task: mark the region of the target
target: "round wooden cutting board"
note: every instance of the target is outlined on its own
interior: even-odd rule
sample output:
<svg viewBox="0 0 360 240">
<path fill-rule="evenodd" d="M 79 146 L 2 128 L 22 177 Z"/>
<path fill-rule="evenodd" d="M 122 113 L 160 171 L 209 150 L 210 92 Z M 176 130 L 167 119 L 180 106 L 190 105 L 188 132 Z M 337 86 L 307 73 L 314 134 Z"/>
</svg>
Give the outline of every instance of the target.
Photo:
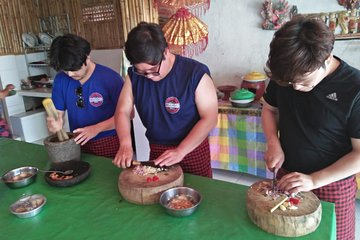
<svg viewBox="0 0 360 240">
<path fill-rule="evenodd" d="M 134 168 L 129 168 L 122 171 L 119 176 L 118 187 L 121 194 L 124 199 L 130 202 L 137 204 L 151 204 L 158 203 L 161 193 L 166 190 L 173 187 L 179 186 L 183 186 L 183 182 L 184 178 L 183 171 L 179 165 L 173 165 L 175 166 L 168 167 L 167 171 L 156 173 L 159 179 L 156 181 L 147 182 L 147 178 L 152 178 L 155 174 L 151 174 L 143 176 L 135 174 L 132 170 Z"/>
<path fill-rule="evenodd" d="M 321 220 L 322 210 L 320 201 L 314 193 L 310 192 L 300 192 L 302 198 L 296 209 L 288 209 L 284 211 L 278 208 L 271 213 L 270 210 L 280 202 L 285 197 L 280 197 L 274 201 L 270 196 L 265 196 L 263 189 L 266 187 L 271 187 L 271 180 L 264 180 L 255 183 L 248 188 L 247 197 L 247 211 L 250 218 L 255 224 L 265 231 L 276 235 L 288 237 L 294 237 L 306 235 L 316 230 L 319 225 Z"/>
</svg>

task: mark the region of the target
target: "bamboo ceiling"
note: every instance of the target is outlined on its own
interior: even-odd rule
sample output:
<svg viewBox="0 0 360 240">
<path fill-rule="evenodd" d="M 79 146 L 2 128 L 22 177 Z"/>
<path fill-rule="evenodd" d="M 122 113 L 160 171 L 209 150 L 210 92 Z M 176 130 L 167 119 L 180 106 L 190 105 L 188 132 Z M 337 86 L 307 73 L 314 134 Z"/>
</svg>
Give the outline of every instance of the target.
<svg viewBox="0 0 360 240">
<path fill-rule="evenodd" d="M 91 43 L 92 49 L 110 49 L 123 47 L 125 37 L 128 31 L 140 21 L 158 22 L 158 16 L 151 4 L 151 0 L 10 0 L 0 0 L 0 55 L 19 54 L 25 53 L 24 50 L 21 35 L 25 33 L 31 32 L 37 35 L 40 31 L 40 18 L 46 18 L 50 16 L 54 16 L 68 14 L 70 22 L 70 31 L 85 38 Z M 102 15 L 97 14 L 100 8 Z"/>
</svg>

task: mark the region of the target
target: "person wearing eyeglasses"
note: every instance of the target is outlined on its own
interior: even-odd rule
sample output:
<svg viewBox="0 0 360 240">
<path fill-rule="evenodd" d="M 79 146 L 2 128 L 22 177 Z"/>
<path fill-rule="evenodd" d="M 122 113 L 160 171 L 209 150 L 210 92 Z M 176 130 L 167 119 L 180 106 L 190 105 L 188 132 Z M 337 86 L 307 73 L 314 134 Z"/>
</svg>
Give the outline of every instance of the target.
<svg viewBox="0 0 360 240">
<path fill-rule="evenodd" d="M 54 118 L 48 117 L 47 120 L 49 131 L 54 133 L 58 131 L 63 127 L 64 121 L 64 113 L 67 111 L 70 130 L 77 136 L 73 139 L 80 145 L 83 152 L 89 153 L 110 158 L 114 158 L 119 147 L 119 143 L 115 128 L 114 115 L 118 99 L 123 86 L 123 80 L 120 75 L 108 67 L 95 63 L 89 56 L 91 49 L 89 42 L 78 35 L 68 34 L 54 39 L 51 45 L 50 52 L 50 64 L 58 72 L 54 80 L 52 92 L 52 99 L 59 115 L 57 122 Z"/>
<path fill-rule="evenodd" d="M 171 53 L 159 24 L 141 22 L 129 32 L 125 47 L 125 53 L 127 58 L 132 65 L 128 70 L 123 90 L 120 96 L 115 117 L 117 130 L 120 141 L 120 148 L 113 162 L 117 166 L 123 168 L 130 167 L 133 156 L 133 150 L 131 145 L 130 122 L 131 111 L 134 104 L 146 129 L 146 136 L 150 144 L 150 160 L 154 160 L 155 164 L 159 166 L 168 166 L 179 163 L 184 172 L 209 177 L 213 177 L 210 162 L 210 153 L 208 135 L 211 129 L 216 126 L 218 108 L 216 90 L 210 75 L 208 67 L 197 61 Z"/>
<path fill-rule="evenodd" d="M 292 193 L 304 191 L 313 191 L 322 200 L 335 203 L 337 239 L 355 239 L 355 199 L 357 188 L 355 175 L 360 171 L 360 71 L 332 54 L 334 43 L 334 35 L 324 22 L 319 19 L 298 16 L 289 21 L 279 30 L 275 34 L 270 46 L 267 64 L 267 73 L 270 79 L 264 98 L 265 102 L 262 112 L 262 124 L 267 142 L 267 150 L 265 154 L 266 167 L 277 170 L 277 185 L 279 189 Z"/>
</svg>

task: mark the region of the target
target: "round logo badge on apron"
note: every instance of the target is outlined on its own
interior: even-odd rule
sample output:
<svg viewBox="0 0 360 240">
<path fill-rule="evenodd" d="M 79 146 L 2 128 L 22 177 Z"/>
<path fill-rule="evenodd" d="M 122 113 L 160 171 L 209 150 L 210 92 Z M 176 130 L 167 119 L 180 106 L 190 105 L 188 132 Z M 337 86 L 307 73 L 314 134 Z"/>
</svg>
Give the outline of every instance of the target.
<svg viewBox="0 0 360 240">
<path fill-rule="evenodd" d="M 179 98 L 173 97 L 168 97 L 165 101 L 165 107 L 167 111 L 171 114 L 173 114 L 177 113 L 180 109 L 180 103 L 178 99 Z"/>
<path fill-rule="evenodd" d="M 92 106 L 97 107 L 101 106 L 103 103 L 103 97 L 100 93 L 94 92 L 96 93 L 92 93 L 89 98 L 89 101 Z"/>
</svg>

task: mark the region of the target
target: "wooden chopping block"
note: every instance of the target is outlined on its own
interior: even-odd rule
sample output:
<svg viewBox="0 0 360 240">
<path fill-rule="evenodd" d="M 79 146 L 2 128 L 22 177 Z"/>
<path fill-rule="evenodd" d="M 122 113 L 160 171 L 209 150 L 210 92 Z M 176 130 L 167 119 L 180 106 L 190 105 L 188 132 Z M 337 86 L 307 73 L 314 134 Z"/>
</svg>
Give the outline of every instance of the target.
<svg viewBox="0 0 360 240">
<path fill-rule="evenodd" d="M 314 193 L 310 192 L 302 192 L 303 200 L 297 205 L 298 209 L 287 209 L 285 212 L 278 208 L 271 213 L 270 210 L 280 202 L 285 197 L 280 197 L 274 201 L 270 196 L 265 196 L 264 192 L 260 190 L 265 188 L 264 187 L 272 185 L 271 180 L 265 180 L 254 183 L 248 190 L 247 197 L 247 211 L 252 222 L 265 231 L 276 235 L 288 237 L 296 237 L 308 234 L 316 230 L 319 225 L 321 220 L 322 210 L 320 201 Z"/>
<path fill-rule="evenodd" d="M 160 172 L 156 175 L 160 178 L 156 181 L 147 182 L 147 178 L 150 177 L 152 178 L 155 175 L 151 174 L 143 176 L 133 173 L 132 168 L 125 169 L 120 173 L 118 183 L 118 187 L 121 194 L 124 199 L 132 203 L 144 205 L 158 203 L 161 193 L 170 188 L 179 186 L 183 186 L 183 182 L 184 178 L 183 171 L 179 165 L 175 165 L 168 168 L 168 171 Z"/>
</svg>

